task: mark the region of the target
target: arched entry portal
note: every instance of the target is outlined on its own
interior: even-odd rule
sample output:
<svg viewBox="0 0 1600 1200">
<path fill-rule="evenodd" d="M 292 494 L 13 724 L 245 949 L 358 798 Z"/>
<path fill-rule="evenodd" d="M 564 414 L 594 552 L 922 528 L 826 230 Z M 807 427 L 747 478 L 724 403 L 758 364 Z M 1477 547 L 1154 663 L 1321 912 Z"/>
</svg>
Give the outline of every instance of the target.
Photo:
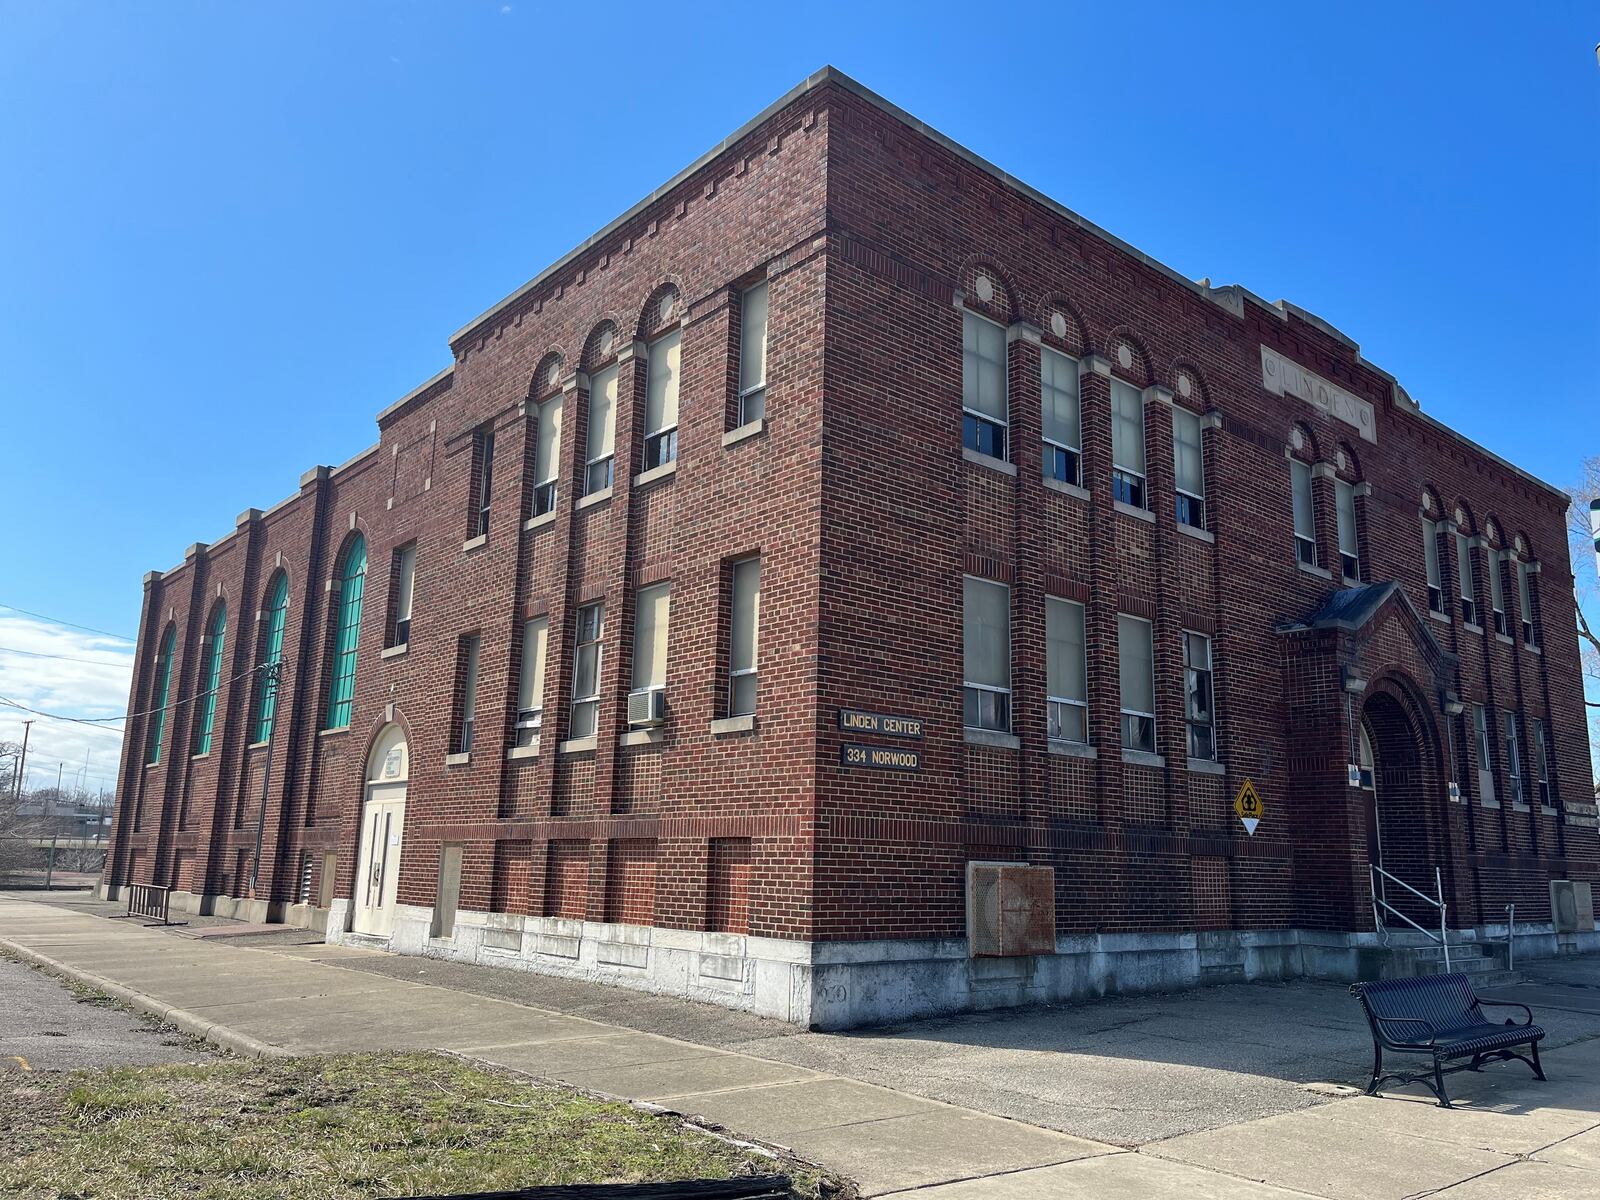
<svg viewBox="0 0 1600 1200">
<path fill-rule="evenodd" d="M 352 927 L 355 932 L 387 938 L 392 930 L 403 835 L 409 756 L 404 730 L 394 723 L 382 730 L 375 741 L 367 762 L 360 833 L 360 845 L 352 904 Z"/>
<path fill-rule="evenodd" d="M 1435 868 L 1445 869 L 1443 839 L 1439 834 L 1440 815 L 1435 804 L 1442 789 L 1434 786 L 1433 754 L 1407 698 L 1385 688 L 1367 696 L 1356 733 L 1362 787 L 1367 796 L 1369 860 L 1384 871 L 1430 897 L 1435 893 Z M 1379 881 L 1381 896 L 1427 928 L 1437 924 L 1437 912 L 1405 889 Z"/>
</svg>

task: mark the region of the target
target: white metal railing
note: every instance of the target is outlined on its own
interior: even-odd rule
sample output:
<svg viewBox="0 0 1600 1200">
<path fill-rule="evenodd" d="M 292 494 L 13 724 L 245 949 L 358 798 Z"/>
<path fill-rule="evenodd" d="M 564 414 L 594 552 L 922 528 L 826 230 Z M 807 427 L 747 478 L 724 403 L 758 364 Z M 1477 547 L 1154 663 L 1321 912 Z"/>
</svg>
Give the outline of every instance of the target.
<svg viewBox="0 0 1600 1200">
<path fill-rule="evenodd" d="M 1447 935 L 1447 905 L 1442 893 L 1442 876 L 1439 868 L 1435 868 L 1436 895 L 1431 897 L 1376 865 L 1369 864 L 1371 875 L 1371 889 L 1374 923 L 1386 947 L 1389 943 L 1389 931 L 1385 921 L 1385 912 L 1401 920 L 1442 947 L 1445 971 L 1450 972 L 1450 953 Z M 1383 880 L 1400 886 L 1439 912 L 1439 928 L 1437 934 L 1426 928 L 1387 901 Z"/>
</svg>

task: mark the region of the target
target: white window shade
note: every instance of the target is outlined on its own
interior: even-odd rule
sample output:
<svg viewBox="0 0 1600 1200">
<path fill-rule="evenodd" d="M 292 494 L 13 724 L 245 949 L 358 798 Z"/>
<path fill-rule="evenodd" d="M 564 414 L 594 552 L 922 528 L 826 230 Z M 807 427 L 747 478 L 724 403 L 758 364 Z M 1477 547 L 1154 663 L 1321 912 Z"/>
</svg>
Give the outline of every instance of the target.
<svg viewBox="0 0 1600 1200">
<path fill-rule="evenodd" d="M 589 420 L 587 434 L 587 460 L 591 462 L 609 457 L 613 453 L 618 373 L 617 365 L 613 365 L 590 376 L 589 409 Z"/>
<path fill-rule="evenodd" d="M 1425 518 L 1422 523 L 1427 585 L 1435 589 L 1441 589 L 1441 578 L 1438 548 L 1437 524 Z"/>
<path fill-rule="evenodd" d="M 1199 415 L 1175 406 L 1173 413 L 1175 484 L 1177 489 L 1197 497 L 1204 497 L 1204 480 L 1201 423 Z"/>
<path fill-rule="evenodd" d="M 1085 611 L 1082 604 L 1046 597 L 1047 666 L 1047 689 L 1050 697 L 1085 702 L 1087 698 L 1085 643 Z"/>
<path fill-rule="evenodd" d="M 562 399 L 557 397 L 547 401 L 539 407 L 535 454 L 535 483 L 542 484 L 554 481 L 557 472 L 562 418 Z"/>
<path fill-rule="evenodd" d="M 1530 576 L 1528 568 L 1528 564 L 1519 560 L 1517 564 L 1518 587 L 1520 614 L 1522 622 L 1529 622 L 1533 620 L 1531 597 Z"/>
<path fill-rule="evenodd" d="M 670 604 L 670 585 L 662 584 L 640 590 L 635 599 L 635 620 L 632 683 L 632 690 L 657 689 L 666 686 L 666 675 Z"/>
<path fill-rule="evenodd" d="M 1119 379 L 1113 379 L 1111 389 L 1113 425 L 1113 466 L 1141 475 L 1145 473 L 1144 405 L 1140 390 Z"/>
<path fill-rule="evenodd" d="M 548 618 L 540 617 L 528 621 L 524 624 L 518 691 L 518 709 L 524 712 L 542 709 L 543 705 L 546 651 L 548 631 Z"/>
<path fill-rule="evenodd" d="M 740 324 L 740 392 L 765 385 L 768 329 L 768 283 L 762 282 L 743 291 Z"/>
<path fill-rule="evenodd" d="M 1043 436 L 1046 440 L 1077 450 L 1081 442 L 1081 420 L 1077 361 L 1045 347 L 1041 355 Z"/>
<path fill-rule="evenodd" d="M 1121 707 L 1127 711 L 1148 714 L 1154 714 L 1154 700 L 1152 626 L 1147 620 L 1119 614 L 1119 660 Z"/>
<path fill-rule="evenodd" d="M 1340 552 L 1353 558 L 1358 557 L 1354 490 L 1353 485 L 1343 480 L 1336 480 L 1336 489 L 1338 535 Z"/>
<path fill-rule="evenodd" d="M 1497 551 L 1490 551 L 1488 565 L 1492 607 L 1495 612 L 1504 613 L 1504 600 L 1501 567 L 1504 557 L 1503 552 Z"/>
<path fill-rule="evenodd" d="M 730 665 L 730 672 L 745 672 L 756 669 L 759 647 L 759 617 L 761 582 L 761 562 L 758 557 L 735 563 L 732 573 L 732 599 Z"/>
<path fill-rule="evenodd" d="M 1009 664 L 1010 642 L 1009 615 L 1010 592 L 1006 585 L 966 576 L 964 583 L 964 676 L 965 683 L 1000 689 L 1010 688 Z"/>
<path fill-rule="evenodd" d="M 1311 471 L 1309 465 L 1295 458 L 1291 463 L 1294 528 L 1296 536 L 1309 541 L 1315 541 L 1316 535 L 1313 508 Z"/>
<path fill-rule="evenodd" d="M 1006 365 L 1006 337 L 1004 328 L 967 311 L 963 316 L 964 325 L 963 378 L 963 404 L 965 408 L 1002 423 L 1007 421 Z"/>
<path fill-rule="evenodd" d="M 1456 535 L 1457 560 L 1460 595 L 1463 599 L 1473 599 L 1473 571 L 1469 541 L 1466 535 L 1459 532 Z"/>
<path fill-rule="evenodd" d="M 395 615 L 397 622 L 408 622 L 412 615 L 416 554 L 416 546 L 412 544 L 401 549 L 399 553 L 397 588 Z"/>
<path fill-rule="evenodd" d="M 675 331 L 652 342 L 648 349 L 647 399 L 645 419 L 645 435 L 649 436 L 676 427 L 678 422 L 681 331 Z"/>
</svg>

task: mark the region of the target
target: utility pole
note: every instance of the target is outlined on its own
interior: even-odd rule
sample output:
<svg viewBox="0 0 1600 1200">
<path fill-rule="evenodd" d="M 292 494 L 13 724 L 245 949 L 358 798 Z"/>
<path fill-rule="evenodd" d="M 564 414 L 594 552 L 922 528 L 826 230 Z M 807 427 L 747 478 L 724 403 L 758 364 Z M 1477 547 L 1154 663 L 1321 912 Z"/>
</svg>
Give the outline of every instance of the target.
<svg viewBox="0 0 1600 1200">
<path fill-rule="evenodd" d="M 50 891 L 53 875 L 53 870 L 57 849 L 57 841 L 58 831 L 56 823 L 51 817 L 49 800 L 45 806 L 45 818 L 50 827 L 51 842 L 47 862 L 46 891 Z M 64 762 L 58 762 L 58 780 L 54 800 L 59 803 L 64 767 Z"/>
<path fill-rule="evenodd" d="M 21 798 L 23 779 L 25 775 L 28 744 L 31 725 L 34 720 L 30 719 L 23 722 L 24 732 L 20 762 L 18 766 L 14 790 L 14 799 L 20 803 Z"/>
</svg>

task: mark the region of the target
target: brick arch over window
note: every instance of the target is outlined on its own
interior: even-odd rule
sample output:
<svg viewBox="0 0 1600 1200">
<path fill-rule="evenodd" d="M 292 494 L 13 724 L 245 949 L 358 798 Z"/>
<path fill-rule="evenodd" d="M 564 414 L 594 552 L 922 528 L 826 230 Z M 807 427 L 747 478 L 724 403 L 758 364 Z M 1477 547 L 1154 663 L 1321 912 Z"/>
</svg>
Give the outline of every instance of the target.
<svg viewBox="0 0 1600 1200">
<path fill-rule="evenodd" d="M 552 346 L 540 359 L 530 378 L 528 390 L 528 398 L 535 401 L 543 399 L 559 392 L 561 384 L 563 360 L 561 352 Z"/>
<path fill-rule="evenodd" d="M 1348 442 L 1338 442 L 1335 451 L 1334 463 L 1338 477 L 1357 484 L 1365 479 L 1359 455 Z"/>
<path fill-rule="evenodd" d="M 597 323 L 586 338 L 581 360 L 581 369 L 586 372 L 590 372 L 615 357 L 621 347 L 618 321 L 609 317 Z"/>
<path fill-rule="evenodd" d="M 1113 372 L 1140 387 L 1149 387 L 1155 380 L 1152 357 L 1142 338 L 1126 325 L 1120 325 L 1109 332 L 1104 340 L 1105 352 L 1111 363 Z"/>
<path fill-rule="evenodd" d="M 1483 522 L 1483 536 L 1486 542 L 1494 549 L 1504 549 L 1509 545 L 1504 524 L 1496 514 L 1491 511 L 1485 515 Z"/>
<path fill-rule="evenodd" d="M 1296 422 L 1291 426 L 1287 444 L 1291 456 L 1305 463 L 1314 464 L 1322 462 L 1322 453 L 1320 445 L 1313 431 L 1305 423 Z"/>
<path fill-rule="evenodd" d="M 1457 499 L 1445 517 L 1457 521 L 1459 533 L 1474 537 L 1478 532 L 1478 527 L 1476 519 L 1470 504 L 1465 499 Z"/>
<path fill-rule="evenodd" d="M 1076 357 L 1081 357 L 1093 352 L 1087 334 L 1087 325 L 1077 307 L 1064 295 L 1058 292 L 1046 294 L 1035 310 L 1037 324 L 1047 345 Z"/>
<path fill-rule="evenodd" d="M 252 705 L 252 722 L 249 739 L 252 744 L 270 740 L 274 726 L 278 697 L 282 689 L 282 683 L 269 668 L 283 662 L 289 591 L 288 572 L 280 567 L 273 575 L 263 592 L 254 665 L 256 669 L 251 687 Z"/>
<path fill-rule="evenodd" d="M 648 341 L 679 326 L 684 315 L 683 288 L 674 276 L 654 289 L 641 307 L 635 326 L 635 339 L 643 341 Z"/>
<path fill-rule="evenodd" d="M 1437 521 L 1444 520 L 1448 514 L 1445 511 L 1437 488 L 1430 484 L 1425 484 L 1422 489 L 1420 500 L 1420 506 L 1424 515 L 1429 519 Z"/>
<path fill-rule="evenodd" d="M 1190 360 L 1180 359 L 1173 364 L 1168 383 L 1178 400 L 1187 407 L 1203 413 L 1210 411 L 1215 407 L 1210 386 L 1205 371 Z M 1186 391 L 1184 380 L 1188 381 Z"/>
<path fill-rule="evenodd" d="M 965 305 L 1007 326 L 1019 318 L 1022 312 L 1020 293 L 1009 272 L 999 267 L 992 258 L 969 256 L 960 266 L 957 272 L 957 286 L 963 295 Z"/>
</svg>

